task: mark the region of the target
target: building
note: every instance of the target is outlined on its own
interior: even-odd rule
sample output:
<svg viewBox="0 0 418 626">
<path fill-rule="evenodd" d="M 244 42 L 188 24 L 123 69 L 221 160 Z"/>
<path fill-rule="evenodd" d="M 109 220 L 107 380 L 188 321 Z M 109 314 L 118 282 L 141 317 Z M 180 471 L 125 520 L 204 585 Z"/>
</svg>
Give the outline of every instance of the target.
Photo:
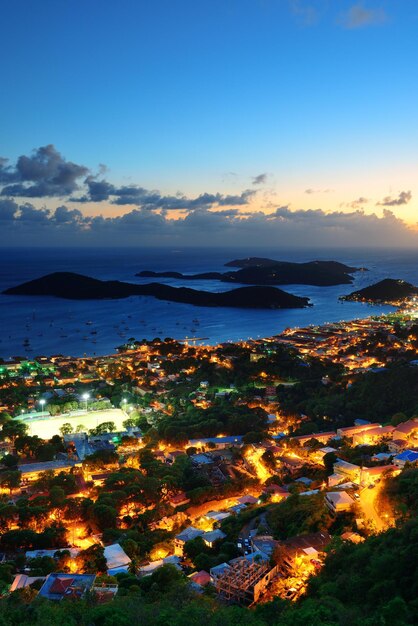
<svg viewBox="0 0 418 626">
<path fill-rule="evenodd" d="M 397 425 L 393 433 L 393 440 L 406 440 L 409 447 L 415 447 L 418 443 L 418 418 L 415 418 Z"/>
<path fill-rule="evenodd" d="M 183 550 L 185 543 L 203 535 L 205 532 L 192 526 L 189 526 L 180 533 L 174 537 L 174 541 L 175 555 L 179 556 L 183 556 Z"/>
<path fill-rule="evenodd" d="M 366 425 L 363 424 L 358 426 L 345 427 L 337 429 L 337 435 L 341 437 L 353 438 L 357 434 L 370 430 L 381 427 L 380 423 L 370 423 Z"/>
<path fill-rule="evenodd" d="M 179 556 L 172 555 L 155 561 L 152 561 L 147 564 L 140 567 L 139 572 L 139 576 L 143 577 L 146 576 L 151 575 L 158 569 L 163 566 L 168 564 L 173 566 L 180 570 L 181 570 L 180 560 Z"/>
<path fill-rule="evenodd" d="M 204 570 L 201 570 L 201 571 L 193 573 L 194 574 L 189 575 L 189 579 L 196 585 L 201 586 L 199 587 L 204 587 L 211 582 L 211 577 L 209 573 Z"/>
<path fill-rule="evenodd" d="M 360 480 L 361 468 L 357 465 L 348 462 L 342 459 L 338 458 L 336 462 L 334 463 L 333 468 L 334 473 L 341 477 L 341 479 L 347 480 L 347 479 L 356 483 L 359 484 Z"/>
<path fill-rule="evenodd" d="M 288 490 L 283 487 L 273 483 L 267 486 L 266 486 L 263 493 L 271 496 L 271 502 L 278 502 L 285 499 L 291 495 Z"/>
<path fill-rule="evenodd" d="M 169 502 L 170 505 L 174 508 L 188 504 L 190 500 L 183 491 L 178 493 L 170 497 Z"/>
<path fill-rule="evenodd" d="M 17 574 L 14 579 L 9 589 L 10 593 L 15 591 L 21 589 L 25 588 L 31 585 L 35 582 L 39 580 L 45 580 L 45 577 L 41 576 L 32 577 L 25 574 Z"/>
<path fill-rule="evenodd" d="M 216 542 L 221 540 L 225 538 L 227 536 L 224 532 L 219 529 L 215 529 L 215 530 L 207 532 L 205 532 L 202 536 L 202 538 L 205 543 L 208 547 L 212 548 Z"/>
<path fill-rule="evenodd" d="M 362 431 L 353 435 L 353 445 L 373 445 L 379 443 L 382 439 L 387 438 L 392 438 L 393 431 L 395 430 L 395 427 L 389 425 L 387 426 L 381 426 Z"/>
<path fill-rule="evenodd" d="M 55 474 L 61 472 L 68 472 L 77 466 L 81 466 L 81 464 L 77 462 L 69 460 L 57 460 L 53 461 L 50 461 L 38 463 L 32 463 L 19 465 L 18 469 L 21 473 L 22 481 L 27 482 L 33 482 L 37 480 L 40 474 L 46 471 L 51 471 Z"/>
<path fill-rule="evenodd" d="M 399 468 L 394 465 L 383 465 L 381 466 L 376 466 L 368 468 L 366 467 L 362 468 L 362 473 L 361 484 L 366 485 L 375 484 L 375 482 L 379 480 L 386 475 L 392 473 Z"/>
<path fill-rule="evenodd" d="M 215 449 L 219 448 L 220 449 L 232 447 L 237 446 L 241 446 L 243 436 L 238 435 L 236 436 L 216 437 L 212 438 L 192 439 L 188 441 L 188 447 L 205 448 L 207 447 Z"/>
<path fill-rule="evenodd" d="M 90 591 L 93 586 L 96 576 L 92 574 L 73 574 L 57 573 L 55 572 L 48 575 L 43 585 L 39 591 L 39 596 L 51 600 L 55 600 L 59 601 L 63 599 L 82 599 Z"/>
<path fill-rule="evenodd" d="M 291 439 L 299 442 L 302 447 L 306 442 L 307 442 L 313 439 L 325 444 L 331 439 L 335 438 L 337 433 L 334 431 L 327 431 L 325 432 L 313 433 L 308 435 L 292 436 Z"/>
<path fill-rule="evenodd" d="M 127 573 L 131 560 L 120 545 L 121 544 L 117 543 L 104 547 L 104 556 L 107 561 L 108 575 L 115 575 L 119 573 Z"/>
<path fill-rule="evenodd" d="M 392 439 L 392 440 L 388 442 L 388 447 L 390 452 L 394 454 L 398 454 L 404 450 L 408 447 L 408 441 L 405 439 Z"/>
<path fill-rule="evenodd" d="M 404 468 L 407 463 L 416 463 L 418 460 L 418 451 L 412 450 L 406 450 L 394 457 L 393 461 L 395 465 L 399 468 Z"/>
<path fill-rule="evenodd" d="M 246 606 L 249 606 L 257 602 L 269 584 L 277 575 L 279 567 L 276 565 L 272 567 L 267 560 L 249 560 L 245 558 L 239 558 L 230 563 L 227 567 L 222 569 L 219 573 L 215 571 L 216 567 L 211 570 L 212 579 L 216 590 L 219 596 L 224 602 Z"/>
<path fill-rule="evenodd" d="M 350 497 L 348 493 L 344 491 L 340 491 L 336 492 L 330 492 L 325 495 L 325 504 L 330 510 L 333 514 L 349 511 L 354 503 L 354 500 Z"/>
</svg>

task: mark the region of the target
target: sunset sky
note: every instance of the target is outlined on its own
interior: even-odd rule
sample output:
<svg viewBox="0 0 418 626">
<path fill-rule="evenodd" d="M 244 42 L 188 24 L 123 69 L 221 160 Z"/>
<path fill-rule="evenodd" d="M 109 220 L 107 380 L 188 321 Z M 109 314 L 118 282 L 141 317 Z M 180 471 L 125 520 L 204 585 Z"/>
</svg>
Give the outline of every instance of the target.
<svg viewBox="0 0 418 626">
<path fill-rule="evenodd" d="M 1 49 L 2 75 L 0 162 L 0 244 L 25 245 L 54 241 L 62 244 L 99 245 L 112 243 L 114 232 L 125 232 L 127 244 L 188 244 L 192 235 L 195 243 L 222 245 L 233 237 L 236 244 L 284 242 L 305 246 L 308 231 L 311 244 L 364 245 L 417 245 L 418 209 L 418 2 L 411 0 L 143 0 L 16 0 L 2 3 Z"/>
</svg>

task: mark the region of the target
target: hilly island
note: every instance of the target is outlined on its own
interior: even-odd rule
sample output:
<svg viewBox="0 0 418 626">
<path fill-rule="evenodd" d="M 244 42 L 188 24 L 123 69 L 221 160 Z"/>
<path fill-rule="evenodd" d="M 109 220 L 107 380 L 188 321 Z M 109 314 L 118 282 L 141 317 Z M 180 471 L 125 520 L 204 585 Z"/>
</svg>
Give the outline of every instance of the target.
<svg viewBox="0 0 418 626">
<path fill-rule="evenodd" d="M 340 298 L 341 300 L 348 301 L 366 302 L 378 304 L 391 304 L 395 306 L 412 297 L 418 295 L 418 288 L 410 283 L 400 279 L 393 279 L 387 278 L 379 282 L 347 295 Z"/>
<path fill-rule="evenodd" d="M 133 296 L 151 296 L 161 300 L 189 304 L 197 306 L 267 309 L 300 308 L 310 306 L 308 298 L 295 296 L 277 288 L 257 286 L 239 288 L 221 293 L 202 291 L 181 287 L 177 288 L 158 283 L 153 283 L 141 285 L 117 281 L 103 281 L 76 273 L 66 272 L 55 272 L 6 290 L 2 293 L 7 295 L 50 296 L 76 300 L 118 299 Z"/>
<path fill-rule="evenodd" d="M 170 271 L 163 272 L 143 271 L 136 275 L 140 277 L 171 278 L 189 280 L 218 280 L 222 282 L 258 285 L 274 285 L 301 284 L 319 286 L 333 286 L 343 284 L 350 284 L 354 281 L 352 274 L 360 269 L 334 261 L 312 261 L 304 263 L 288 262 L 256 257 L 251 257 L 244 259 L 233 260 L 225 264 L 226 267 L 239 267 L 238 271 L 218 272 L 208 272 L 196 274 L 186 274 Z"/>
</svg>

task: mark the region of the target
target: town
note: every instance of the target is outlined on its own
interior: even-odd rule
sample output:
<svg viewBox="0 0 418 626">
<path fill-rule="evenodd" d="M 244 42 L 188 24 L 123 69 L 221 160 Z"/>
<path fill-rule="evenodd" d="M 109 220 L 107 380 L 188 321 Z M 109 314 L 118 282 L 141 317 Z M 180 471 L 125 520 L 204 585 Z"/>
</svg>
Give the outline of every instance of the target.
<svg viewBox="0 0 418 626">
<path fill-rule="evenodd" d="M 40 356 L 30 360 L 18 358 L 0 363 L 1 488 L 0 586 L 4 599 L 20 592 L 26 601 L 94 598 L 96 605 L 106 604 L 137 589 L 146 596 L 154 586 L 181 581 L 188 594 L 213 600 L 221 606 L 235 605 L 259 609 L 278 599 L 292 606 L 305 596 L 339 544 L 356 545 L 389 530 L 416 513 L 416 501 L 402 491 L 413 473 L 416 481 L 418 454 L 418 327 L 413 309 L 391 315 L 285 331 L 282 335 L 266 339 L 209 346 L 190 340 L 156 339 L 152 341 L 129 339 L 115 354 L 104 357 Z"/>
</svg>

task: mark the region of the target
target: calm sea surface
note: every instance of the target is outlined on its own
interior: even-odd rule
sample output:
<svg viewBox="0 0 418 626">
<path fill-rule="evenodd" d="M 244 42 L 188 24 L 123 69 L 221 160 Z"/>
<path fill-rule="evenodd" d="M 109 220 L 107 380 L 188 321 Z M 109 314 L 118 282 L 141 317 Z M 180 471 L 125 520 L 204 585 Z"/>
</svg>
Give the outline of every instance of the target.
<svg viewBox="0 0 418 626">
<path fill-rule="evenodd" d="M 6 249 L 0 251 L 0 291 L 54 271 L 71 271 L 102 279 L 115 279 L 144 284 L 153 280 L 136 278 L 135 273 L 146 269 L 158 271 L 171 270 L 187 273 L 210 271 L 225 271 L 224 264 L 231 259 L 255 255 L 290 261 L 337 260 L 351 265 L 367 267 L 370 271 L 356 273 L 354 284 L 334 287 L 319 287 L 296 285 L 283 286 L 285 290 L 297 295 L 309 297 L 314 306 L 307 309 L 283 310 L 245 310 L 225 308 L 207 308 L 161 301 L 148 297 L 131 297 L 123 300 L 89 301 L 74 301 L 48 297 L 8 296 L 0 295 L 0 358 L 61 353 L 76 356 L 87 354 L 109 354 L 129 337 L 141 338 L 170 337 L 178 339 L 193 336 L 205 338 L 203 342 L 212 344 L 223 341 L 270 336 L 291 327 L 357 318 L 392 311 L 391 307 L 374 307 L 357 303 L 343 303 L 338 300 L 339 296 L 387 277 L 401 278 L 418 285 L 418 251 L 385 250 L 373 251 L 357 249 L 303 251 L 230 249 L 202 250 L 190 249 L 67 249 Z M 170 279 L 156 279 L 174 286 L 184 286 L 212 291 L 227 291 L 232 286 L 216 281 L 182 281 Z"/>
</svg>

